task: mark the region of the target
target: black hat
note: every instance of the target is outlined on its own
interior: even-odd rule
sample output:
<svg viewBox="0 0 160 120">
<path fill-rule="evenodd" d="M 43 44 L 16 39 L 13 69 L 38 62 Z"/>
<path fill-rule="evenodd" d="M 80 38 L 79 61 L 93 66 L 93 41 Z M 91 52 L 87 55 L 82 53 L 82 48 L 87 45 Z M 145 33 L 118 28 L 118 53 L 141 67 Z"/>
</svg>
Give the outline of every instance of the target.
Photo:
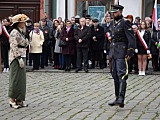
<svg viewBox="0 0 160 120">
<path fill-rule="evenodd" d="M 140 17 L 137 17 L 134 19 L 141 20 Z"/>
<path fill-rule="evenodd" d="M 124 7 L 121 5 L 111 5 L 112 9 L 110 12 L 116 12 L 120 10 L 123 10 Z"/>
<path fill-rule="evenodd" d="M 90 15 L 86 15 L 85 19 L 86 18 L 87 19 L 91 19 L 91 16 Z"/>
<path fill-rule="evenodd" d="M 99 20 L 97 19 L 93 19 L 92 22 L 99 22 Z"/>
</svg>

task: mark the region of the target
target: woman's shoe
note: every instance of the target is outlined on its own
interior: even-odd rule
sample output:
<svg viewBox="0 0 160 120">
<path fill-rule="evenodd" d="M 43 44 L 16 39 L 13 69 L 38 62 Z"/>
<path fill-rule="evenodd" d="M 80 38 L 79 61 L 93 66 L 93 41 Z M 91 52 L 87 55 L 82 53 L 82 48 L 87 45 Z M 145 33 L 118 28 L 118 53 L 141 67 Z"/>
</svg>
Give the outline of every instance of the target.
<svg viewBox="0 0 160 120">
<path fill-rule="evenodd" d="M 10 107 L 12 107 L 16 109 L 20 108 L 21 106 L 16 104 L 16 102 L 13 102 L 9 101 Z"/>
<path fill-rule="evenodd" d="M 18 105 L 22 107 L 28 107 L 28 104 L 26 104 L 23 102 L 17 102 Z"/>
</svg>

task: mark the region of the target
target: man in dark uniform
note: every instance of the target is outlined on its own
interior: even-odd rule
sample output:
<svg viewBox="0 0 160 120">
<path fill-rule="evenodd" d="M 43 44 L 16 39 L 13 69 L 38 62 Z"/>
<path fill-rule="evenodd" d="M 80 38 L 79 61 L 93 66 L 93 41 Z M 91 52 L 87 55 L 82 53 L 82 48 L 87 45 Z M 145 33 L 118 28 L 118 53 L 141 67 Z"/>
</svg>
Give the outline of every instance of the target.
<svg viewBox="0 0 160 120">
<path fill-rule="evenodd" d="M 124 106 L 125 95 L 127 83 L 128 75 L 128 67 L 127 60 L 128 60 L 132 57 L 134 53 L 135 41 L 134 33 L 132 29 L 131 25 L 128 20 L 123 18 L 122 13 L 124 7 L 120 5 L 112 5 L 112 8 L 111 13 L 113 13 L 114 22 L 114 29 L 112 35 L 111 51 L 112 57 L 112 76 L 114 80 L 115 92 L 116 99 L 114 102 L 108 103 L 108 105 L 113 106 L 118 105 L 118 106 L 123 108 Z"/>
</svg>

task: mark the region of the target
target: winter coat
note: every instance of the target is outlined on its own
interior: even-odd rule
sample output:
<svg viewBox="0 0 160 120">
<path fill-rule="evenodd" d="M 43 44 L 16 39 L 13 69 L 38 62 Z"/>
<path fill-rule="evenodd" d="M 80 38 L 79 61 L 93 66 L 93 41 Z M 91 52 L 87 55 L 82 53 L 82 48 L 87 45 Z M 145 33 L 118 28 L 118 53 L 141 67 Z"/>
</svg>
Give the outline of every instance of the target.
<svg viewBox="0 0 160 120">
<path fill-rule="evenodd" d="M 42 53 L 42 47 L 44 40 L 44 36 L 42 31 L 40 29 L 39 33 L 35 33 L 34 31 L 31 31 L 29 35 L 30 37 L 30 53 Z"/>
<path fill-rule="evenodd" d="M 159 48 L 158 50 L 157 45 L 155 45 L 156 42 L 159 43 L 160 35 L 160 31 L 156 32 L 154 32 L 152 36 L 151 41 L 150 50 L 152 55 L 158 55 L 159 53 Z"/>
<path fill-rule="evenodd" d="M 104 41 L 105 37 L 104 32 L 104 28 L 98 25 L 95 29 L 93 25 L 91 28 L 91 39 L 90 43 L 91 47 L 91 50 L 103 50 L 104 48 Z M 95 36 L 97 41 L 94 41 L 93 38 Z"/>
<path fill-rule="evenodd" d="M 67 38 L 70 40 L 66 42 L 68 42 L 68 45 L 67 46 L 63 46 L 62 49 L 62 54 L 65 55 L 74 55 L 75 53 L 75 44 L 74 33 L 74 29 L 72 26 L 68 32 L 67 34 L 66 28 L 62 29 L 60 36 L 60 39 L 66 41 L 66 37 Z"/>
<path fill-rule="evenodd" d="M 81 26 L 80 26 L 75 30 L 75 34 L 76 46 L 82 48 L 89 48 L 91 34 L 91 30 L 90 27 L 86 26 L 83 27 L 83 30 Z M 80 39 L 82 39 L 82 42 L 80 43 L 77 41 Z"/>
</svg>

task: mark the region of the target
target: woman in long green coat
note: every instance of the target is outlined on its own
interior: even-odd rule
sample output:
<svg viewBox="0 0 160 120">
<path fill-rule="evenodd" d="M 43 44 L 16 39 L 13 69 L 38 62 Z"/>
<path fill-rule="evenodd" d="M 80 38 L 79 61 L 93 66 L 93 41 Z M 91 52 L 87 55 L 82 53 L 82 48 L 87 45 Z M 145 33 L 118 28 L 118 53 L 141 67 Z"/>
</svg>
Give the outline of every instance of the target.
<svg viewBox="0 0 160 120">
<path fill-rule="evenodd" d="M 25 15 L 23 14 L 20 14 L 13 16 L 12 20 L 13 24 L 12 23 L 13 29 L 12 31 L 11 31 L 9 40 L 10 44 L 9 60 L 10 66 L 9 83 L 9 89 L 8 96 L 10 97 L 10 101 L 9 102 L 10 106 L 14 108 L 18 108 L 22 107 L 27 106 L 23 101 L 25 101 L 26 89 L 26 71 L 25 66 L 26 52 L 26 48 L 28 45 L 28 41 L 23 33 L 25 26 L 25 21 L 29 18 Z"/>
</svg>

